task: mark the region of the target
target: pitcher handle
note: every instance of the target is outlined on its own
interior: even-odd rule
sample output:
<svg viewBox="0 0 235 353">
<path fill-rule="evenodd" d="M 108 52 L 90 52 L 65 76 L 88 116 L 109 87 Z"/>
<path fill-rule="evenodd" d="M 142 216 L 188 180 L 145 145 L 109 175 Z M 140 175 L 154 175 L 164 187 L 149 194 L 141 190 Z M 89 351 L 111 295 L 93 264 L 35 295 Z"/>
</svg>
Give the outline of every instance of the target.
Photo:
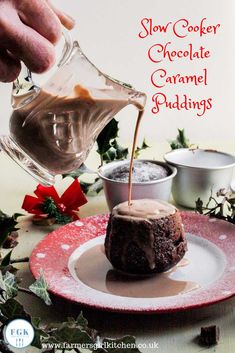
<svg viewBox="0 0 235 353">
<path fill-rule="evenodd" d="M 32 93 L 32 98 L 34 98 L 40 91 L 40 87 L 35 84 L 32 77 L 32 73 L 31 72 L 23 62 L 21 62 L 21 64 L 22 68 L 20 73 L 16 80 L 13 82 L 12 99 L 12 104 L 13 108 L 16 108 L 16 101 L 14 100 L 14 96 L 17 97 L 24 95 L 25 95 L 30 92 L 30 98 Z M 65 42 L 62 53 L 61 57 L 58 62 L 57 66 L 60 67 L 65 64 L 69 57 L 72 49 L 73 47 L 73 42 L 72 37 L 69 31 L 65 29 L 64 28 L 62 34 Z"/>
</svg>

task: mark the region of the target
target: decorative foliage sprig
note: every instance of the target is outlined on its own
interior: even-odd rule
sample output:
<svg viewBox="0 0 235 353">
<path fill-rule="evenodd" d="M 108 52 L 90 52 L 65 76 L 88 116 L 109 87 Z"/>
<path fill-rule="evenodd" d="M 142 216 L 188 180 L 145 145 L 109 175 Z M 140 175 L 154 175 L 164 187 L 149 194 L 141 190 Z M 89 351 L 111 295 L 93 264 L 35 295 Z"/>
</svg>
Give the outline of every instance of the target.
<svg viewBox="0 0 235 353">
<path fill-rule="evenodd" d="M 10 264 L 19 262 L 28 261 L 28 259 L 11 260 L 12 250 L 1 260 L 0 277 L 0 353 L 14 353 L 4 340 L 2 332 L 4 327 L 8 322 L 18 318 L 22 318 L 30 322 L 34 328 L 35 336 L 31 346 L 38 348 L 41 353 L 52 353 L 61 352 L 63 353 L 74 350 L 70 348 L 73 344 L 82 345 L 87 345 L 89 351 L 103 353 L 136 353 L 141 353 L 137 347 L 134 336 L 125 336 L 119 339 L 111 339 L 105 338 L 101 339 L 95 329 L 90 329 L 87 321 L 81 312 L 77 318 L 69 318 L 64 322 L 60 323 L 42 324 L 41 319 L 33 317 L 27 312 L 17 298 L 18 293 L 22 292 L 28 295 L 36 296 L 42 300 L 48 305 L 53 305 L 48 292 L 48 285 L 42 271 L 37 280 L 27 288 L 20 287 L 21 281 L 17 269 Z M 16 214 L 11 217 L 0 211 L 0 256 L 2 253 L 2 247 L 7 237 L 16 226 Z M 79 349 L 75 347 L 74 352 L 81 353 Z M 108 342 L 112 348 L 106 349 Z M 130 342 L 132 348 L 125 348 L 126 346 L 130 346 Z M 95 349 L 98 343 L 100 348 Z M 45 348 L 46 345 L 51 348 Z M 114 348 L 117 347 L 124 347 L 124 348 Z M 59 346 L 62 348 L 55 348 Z"/>
<path fill-rule="evenodd" d="M 79 219 L 77 212 L 78 212 L 80 206 L 84 205 L 87 201 L 87 200 L 82 190 L 78 179 L 75 179 L 74 181 L 63 194 L 60 198 L 54 186 L 46 187 L 42 185 L 38 185 L 37 189 L 34 192 L 36 197 L 28 195 L 25 196 L 22 206 L 22 208 L 32 214 L 37 215 L 34 219 L 34 224 L 51 224 L 55 223 L 60 224 L 65 224 L 75 220 Z"/>
<path fill-rule="evenodd" d="M 212 194 L 210 197 L 206 205 L 205 206 L 200 198 L 196 201 L 196 211 L 201 214 L 207 215 L 211 217 L 218 218 L 232 223 L 235 224 L 235 194 L 231 191 L 226 191 L 225 189 L 221 189 L 216 193 L 216 197 L 215 198 Z"/>
<path fill-rule="evenodd" d="M 127 159 L 129 153 L 129 149 L 120 145 L 118 141 L 118 133 L 119 131 L 118 122 L 114 117 L 105 127 L 101 132 L 96 140 L 97 144 L 97 148 L 96 152 L 99 154 L 100 160 L 100 164 L 102 165 L 106 163 Z M 70 176 L 74 178 L 79 178 L 85 174 L 94 174 L 94 182 L 84 182 L 83 180 L 79 179 L 82 188 L 85 194 L 89 194 L 90 195 L 99 193 L 102 189 L 102 182 L 95 171 L 90 170 L 83 164 L 80 168 L 68 174 L 64 174 L 63 177 L 67 177 Z M 141 152 L 149 147 L 144 138 L 141 146 L 136 148 L 135 154 L 135 158 L 138 158 Z"/>
<path fill-rule="evenodd" d="M 178 135 L 177 135 L 175 140 L 170 141 L 170 145 L 172 150 L 183 148 L 196 148 L 198 147 L 193 144 L 191 144 L 189 140 L 186 136 L 185 134 L 185 130 L 183 129 L 178 129 Z"/>
</svg>

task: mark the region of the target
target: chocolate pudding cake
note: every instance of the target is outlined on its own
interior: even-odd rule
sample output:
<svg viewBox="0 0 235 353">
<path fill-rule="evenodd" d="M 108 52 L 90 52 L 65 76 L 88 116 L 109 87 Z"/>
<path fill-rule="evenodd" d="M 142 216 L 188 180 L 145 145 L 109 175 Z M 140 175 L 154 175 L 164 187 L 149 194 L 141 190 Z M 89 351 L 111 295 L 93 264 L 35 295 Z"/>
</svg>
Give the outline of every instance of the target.
<svg viewBox="0 0 235 353">
<path fill-rule="evenodd" d="M 105 243 L 105 253 L 114 268 L 129 274 L 149 274 L 167 271 L 181 260 L 187 250 L 187 245 L 180 214 L 176 208 L 165 201 L 157 200 L 144 199 L 142 200 L 133 200 L 130 206 L 125 202 L 118 205 L 113 209 L 109 219 Z"/>
</svg>

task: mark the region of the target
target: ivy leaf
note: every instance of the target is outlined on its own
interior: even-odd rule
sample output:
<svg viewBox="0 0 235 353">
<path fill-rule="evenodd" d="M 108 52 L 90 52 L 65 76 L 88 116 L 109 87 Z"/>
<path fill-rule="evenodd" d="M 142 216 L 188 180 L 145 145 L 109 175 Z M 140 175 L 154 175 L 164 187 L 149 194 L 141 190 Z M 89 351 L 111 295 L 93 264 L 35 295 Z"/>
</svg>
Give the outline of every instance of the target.
<svg viewBox="0 0 235 353">
<path fill-rule="evenodd" d="M 119 339 L 103 339 L 103 343 L 104 347 L 107 347 L 107 352 L 110 353 L 141 353 L 141 351 L 137 348 L 136 341 L 135 337 L 131 336 L 125 336 Z M 122 347 L 124 348 L 119 348 Z"/>
<path fill-rule="evenodd" d="M 3 353 L 14 353 L 13 351 L 9 349 L 8 345 L 2 340 L 0 340 L 0 352 Z"/>
<path fill-rule="evenodd" d="M 5 323 L 6 320 L 12 320 L 15 318 L 23 318 L 28 319 L 30 318 L 28 314 L 25 311 L 22 305 L 16 300 L 12 298 L 10 299 L 8 299 L 5 303 L 1 303 L 0 306 L 1 315 L 0 316 L 0 321 L 4 323 Z"/>
<path fill-rule="evenodd" d="M 42 347 L 42 340 L 46 339 L 44 338 L 49 338 L 49 334 L 46 331 L 42 329 L 40 325 L 41 325 L 41 319 L 39 318 L 32 318 L 31 321 L 31 323 L 34 328 L 34 332 L 35 334 L 34 339 L 31 345 L 36 348 L 41 349 Z"/>
<path fill-rule="evenodd" d="M 0 265 L 0 270 L 2 274 L 2 275 L 6 274 L 7 271 L 15 275 L 18 271 L 18 269 L 10 264 L 11 265 L 3 266 Z"/>
<path fill-rule="evenodd" d="M 43 272 L 41 270 L 40 276 L 29 288 L 32 293 L 33 291 L 33 293 L 44 301 L 46 305 L 51 305 L 52 303 L 49 294 L 47 290 L 48 289 L 48 285 L 45 279 Z"/>
<path fill-rule="evenodd" d="M 98 147 L 97 152 L 102 156 L 112 147 L 111 142 L 111 141 L 117 137 L 119 129 L 118 128 L 118 124 L 117 120 L 113 118 L 105 127 L 101 132 L 98 137 L 97 140 Z"/>
<path fill-rule="evenodd" d="M 88 344 L 92 344 L 94 343 L 93 339 L 89 336 L 85 330 L 81 330 L 80 328 L 72 327 L 68 327 L 67 324 L 62 324 L 61 327 L 52 333 L 51 337 L 55 339 L 57 343 L 62 343 L 66 342 L 69 343 L 73 343 Z"/>
<path fill-rule="evenodd" d="M 178 134 L 176 138 L 176 139 L 171 141 L 170 144 L 172 150 L 183 148 L 189 148 L 191 144 L 190 143 L 188 138 L 186 137 L 184 129 L 178 129 Z"/>
<path fill-rule="evenodd" d="M 1 290 L 5 292 L 5 299 L 9 299 L 14 297 L 17 295 L 18 291 L 18 287 L 16 282 L 16 278 L 12 273 L 8 272 L 4 275 L 0 272 L 0 286 Z"/>
<path fill-rule="evenodd" d="M 88 320 L 84 317 L 82 312 L 80 312 L 79 316 L 78 316 L 76 321 L 78 325 L 82 328 L 86 330 L 88 327 Z"/>
<path fill-rule="evenodd" d="M 134 158 L 138 158 L 140 154 L 142 151 L 147 149 L 151 147 L 147 144 L 145 138 L 142 143 L 141 147 L 137 147 L 135 151 Z"/>
<path fill-rule="evenodd" d="M 51 342 L 51 340 L 55 341 L 58 343 L 62 343 L 67 342 L 65 343 L 93 344 L 95 343 L 96 331 L 88 328 L 88 323 L 81 313 L 76 320 L 72 318 L 69 318 L 68 321 L 61 324 L 55 329 L 51 330 L 51 334 L 49 339 L 48 342 Z"/>
<path fill-rule="evenodd" d="M 233 192 L 231 191 L 227 191 L 223 189 L 222 189 L 217 192 L 215 197 L 211 194 L 207 203 L 204 205 L 201 199 L 199 197 L 196 201 L 196 206 L 195 211 L 201 214 L 202 214 L 215 218 L 221 219 L 229 222 L 235 224 L 235 196 Z M 219 199 L 216 198 L 218 197 Z"/>
</svg>

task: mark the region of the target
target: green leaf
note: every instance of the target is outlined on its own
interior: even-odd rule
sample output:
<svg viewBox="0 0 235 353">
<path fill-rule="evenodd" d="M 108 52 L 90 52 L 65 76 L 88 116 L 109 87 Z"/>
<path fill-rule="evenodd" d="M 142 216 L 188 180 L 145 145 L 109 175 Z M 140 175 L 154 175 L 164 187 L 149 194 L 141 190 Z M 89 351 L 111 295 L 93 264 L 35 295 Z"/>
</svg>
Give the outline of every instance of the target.
<svg viewBox="0 0 235 353">
<path fill-rule="evenodd" d="M 141 147 L 137 147 L 135 151 L 134 158 L 138 158 L 140 154 L 142 151 L 147 149 L 151 147 L 147 144 L 145 138 L 142 143 Z"/>
<path fill-rule="evenodd" d="M 81 330 L 80 328 L 76 327 L 68 327 L 67 324 L 62 324 L 60 328 L 54 332 L 53 332 L 51 336 L 59 343 L 65 343 L 63 342 L 70 343 L 77 343 L 84 344 L 82 343 L 88 344 L 92 344 L 94 343 L 93 339 L 89 336 L 85 330 Z"/>
<path fill-rule="evenodd" d="M 96 178 L 94 184 L 93 182 L 89 188 L 89 193 L 91 194 L 95 194 L 93 193 L 98 194 L 103 188 L 103 184 L 101 179 L 100 178 Z"/>
<path fill-rule="evenodd" d="M 95 179 L 94 182 L 89 182 L 91 183 L 85 182 L 80 180 L 80 184 L 82 189 L 84 193 L 90 195 L 97 194 L 103 189 L 103 185 L 102 181 L 99 177 Z"/>
<path fill-rule="evenodd" d="M 195 201 L 196 205 L 195 211 L 201 214 L 202 214 L 215 218 L 221 219 L 229 222 L 233 224 L 235 224 L 235 200 L 234 193 L 231 191 L 227 191 L 223 189 L 222 189 L 217 192 L 215 196 L 211 195 L 208 200 L 204 207 L 204 205 L 201 199 L 199 198 Z"/>
<path fill-rule="evenodd" d="M 198 198 L 195 203 L 196 203 L 196 209 L 195 209 L 198 213 L 203 214 L 203 201 L 199 198 Z"/>
<path fill-rule="evenodd" d="M 13 266 L 10 264 L 11 265 L 4 266 L 0 266 L 0 270 L 2 274 L 2 275 L 6 274 L 7 271 L 15 275 L 18 271 L 18 269 Z"/>
<path fill-rule="evenodd" d="M 121 160 L 126 159 L 129 153 L 128 148 L 122 146 L 118 144 L 117 139 L 113 139 L 115 140 L 111 142 L 111 148 L 102 156 L 104 161 L 107 163 L 111 162 L 115 160 Z"/>
<path fill-rule="evenodd" d="M 82 328 L 86 330 L 88 327 L 88 320 L 84 317 L 82 312 L 80 312 L 80 313 L 76 320 L 77 324 Z"/>
<path fill-rule="evenodd" d="M 186 137 L 184 129 L 178 129 L 178 134 L 176 138 L 176 139 L 171 141 L 170 144 L 172 150 L 176 149 L 185 148 L 189 148 L 191 144 L 190 143 L 188 138 Z"/>
<path fill-rule="evenodd" d="M 18 292 L 18 287 L 16 282 L 16 278 L 12 273 L 8 272 L 4 275 L 0 272 L 0 286 L 1 290 L 5 292 L 6 296 L 6 299 L 8 299 L 12 298 L 16 296 Z"/>
<path fill-rule="evenodd" d="M 51 305 L 52 303 L 49 294 L 47 290 L 48 289 L 48 285 L 45 279 L 43 272 L 41 270 L 40 276 L 29 288 L 32 293 L 33 291 L 33 293 L 44 301 L 46 305 Z"/>
<path fill-rule="evenodd" d="M 41 323 L 41 319 L 39 318 L 32 318 L 31 321 L 31 323 L 34 328 L 34 332 L 35 334 L 34 339 L 31 345 L 36 348 L 41 349 L 42 347 L 42 340 L 46 338 L 47 340 L 49 337 L 49 335 L 46 331 L 42 329 L 40 325 Z"/>
<path fill-rule="evenodd" d="M 41 208 L 43 213 L 48 215 L 48 218 L 51 219 L 55 219 L 56 223 L 61 224 L 66 224 L 71 222 L 72 221 L 72 217 L 68 216 L 69 215 L 64 214 L 59 211 L 55 202 L 51 197 L 47 197 L 43 203 Z"/>
<path fill-rule="evenodd" d="M 2 260 L 1 263 L 1 267 L 4 267 L 10 265 L 11 257 L 12 253 L 12 249 L 10 252 L 8 252 Z"/>
<path fill-rule="evenodd" d="M 8 345 L 2 340 L 0 340 L 0 352 L 3 353 L 14 353 L 13 351 L 9 349 Z"/>
<path fill-rule="evenodd" d="M 17 218 L 22 215 L 20 214 L 15 214 L 11 217 L 1 211 L 0 212 L 0 247 L 2 247 L 6 240 L 9 234 L 14 231 L 18 230 L 18 228 L 16 228 L 17 222 Z"/>
<path fill-rule="evenodd" d="M 115 148 L 111 147 L 106 153 L 102 155 L 103 162 L 104 160 L 107 163 L 114 161 L 116 158 L 116 152 Z"/>
<path fill-rule="evenodd" d="M 116 152 L 116 156 L 115 159 L 120 160 L 126 159 L 129 153 L 128 148 L 124 147 L 123 147 L 119 144 L 118 143 L 116 138 L 112 143 L 112 147 L 114 148 Z"/>
<path fill-rule="evenodd" d="M 118 122 L 113 118 L 105 127 L 101 132 L 98 137 L 97 140 L 98 147 L 97 152 L 102 156 L 112 147 L 111 145 L 111 141 L 117 137 L 119 129 L 118 128 Z"/>
<path fill-rule="evenodd" d="M 125 336 L 119 339 L 103 339 L 103 344 L 108 353 L 141 353 L 141 351 L 137 348 L 136 341 L 135 337 L 131 336 Z"/>
<path fill-rule="evenodd" d="M 12 298 L 10 299 L 8 299 L 5 303 L 1 303 L 0 306 L 1 315 L 0 316 L 0 321 L 3 322 L 4 320 L 4 318 L 8 320 L 12 320 L 15 318 L 23 318 L 28 319 L 29 317 L 29 316 L 25 311 L 22 305 L 16 300 Z"/>
</svg>

